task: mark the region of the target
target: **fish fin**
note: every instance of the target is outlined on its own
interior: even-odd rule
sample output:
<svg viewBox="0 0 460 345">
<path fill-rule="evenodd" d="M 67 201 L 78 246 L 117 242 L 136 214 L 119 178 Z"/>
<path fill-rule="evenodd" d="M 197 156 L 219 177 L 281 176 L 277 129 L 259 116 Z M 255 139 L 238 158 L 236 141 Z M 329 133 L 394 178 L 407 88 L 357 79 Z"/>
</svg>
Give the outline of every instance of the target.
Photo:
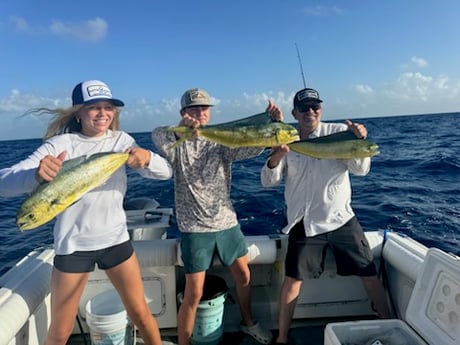
<svg viewBox="0 0 460 345">
<path fill-rule="evenodd" d="M 86 161 L 90 159 L 96 159 L 99 157 L 101 157 L 111 153 L 118 153 L 116 152 L 112 151 L 109 151 L 105 152 L 99 152 L 92 154 L 88 155 L 84 155 L 64 161 L 60 170 L 59 173 L 60 174 L 64 173 L 80 165 Z"/>
<path fill-rule="evenodd" d="M 240 119 L 232 121 L 214 125 L 206 126 L 208 127 L 219 128 L 223 127 L 224 129 L 225 127 L 244 126 L 255 125 L 268 124 L 275 121 L 272 119 L 269 112 L 264 112 L 262 113 L 261 113 L 250 116 Z"/>
<path fill-rule="evenodd" d="M 170 145 L 167 149 L 170 150 L 174 149 L 176 147 L 185 141 L 190 138 L 194 131 L 193 129 L 187 126 L 178 126 L 174 127 L 170 127 L 166 130 L 172 132 L 181 133 L 182 135 L 179 139 L 176 134 L 176 142 Z"/>
<path fill-rule="evenodd" d="M 168 147 L 168 150 L 172 150 L 173 149 L 184 142 L 190 137 L 193 132 L 192 132 L 188 134 L 184 134 L 183 136 L 176 140 L 176 142 L 172 144 Z"/>
<path fill-rule="evenodd" d="M 63 173 L 76 167 L 77 166 L 81 165 L 82 163 L 88 159 L 88 156 L 84 155 L 82 156 L 67 160 L 64 161 L 60 170 L 59 173 Z"/>
<path fill-rule="evenodd" d="M 64 173 L 80 165 L 89 158 L 85 155 L 70 159 L 63 162 L 62 166 L 57 175 L 63 174 Z M 43 189 L 51 182 L 47 181 L 43 181 L 39 183 L 39 184 L 33 191 L 29 193 L 29 196 L 33 193 L 37 192 L 39 189 Z"/>
<path fill-rule="evenodd" d="M 176 127 L 171 127 L 167 128 L 167 131 L 181 133 L 185 133 L 189 131 L 190 129 L 190 127 L 184 126 L 174 126 Z"/>
</svg>

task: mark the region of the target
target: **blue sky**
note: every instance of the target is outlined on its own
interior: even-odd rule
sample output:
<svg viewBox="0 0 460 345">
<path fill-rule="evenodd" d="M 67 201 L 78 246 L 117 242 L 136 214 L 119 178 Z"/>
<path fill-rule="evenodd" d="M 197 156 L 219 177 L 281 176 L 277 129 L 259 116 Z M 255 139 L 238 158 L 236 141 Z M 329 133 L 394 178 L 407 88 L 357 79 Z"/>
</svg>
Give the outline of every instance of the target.
<svg viewBox="0 0 460 345">
<path fill-rule="evenodd" d="M 70 94 L 76 84 L 83 80 L 99 79 L 109 83 L 115 97 L 125 100 L 126 106 L 122 111 L 121 127 L 129 132 L 146 132 L 157 126 L 177 124 L 179 117 L 179 98 L 185 90 L 194 87 L 206 88 L 215 101 L 211 123 L 219 123 L 251 115 L 263 111 L 270 97 L 283 108 L 286 122 L 292 122 L 291 107 L 294 93 L 304 86 L 295 45 L 299 48 L 307 85 L 318 90 L 324 102 L 323 120 L 381 116 L 452 112 L 460 111 L 460 2 L 456 0 L 431 1 L 415 0 L 387 0 L 311 1 L 303 0 L 163 1 L 141 0 L 126 1 L 0 0 L 0 140 L 42 137 L 49 119 L 45 116 L 19 116 L 29 109 L 39 107 L 70 107 Z"/>
</svg>

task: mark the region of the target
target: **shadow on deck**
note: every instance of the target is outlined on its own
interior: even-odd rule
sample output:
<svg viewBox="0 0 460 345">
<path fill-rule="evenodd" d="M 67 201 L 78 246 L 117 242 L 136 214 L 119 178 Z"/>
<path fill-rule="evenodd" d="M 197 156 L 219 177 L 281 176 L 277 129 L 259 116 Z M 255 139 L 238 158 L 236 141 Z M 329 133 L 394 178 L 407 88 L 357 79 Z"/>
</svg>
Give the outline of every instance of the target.
<svg viewBox="0 0 460 345">
<path fill-rule="evenodd" d="M 326 324 L 330 322 L 346 321 L 342 319 L 330 319 L 322 320 L 309 320 L 307 325 L 304 321 L 300 324 L 298 321 L 294 321 L 290 331 L 289 340 L 290 345 L 324 345 L 324 331 Z M 259 345 L 261 344 L 251 337 L 241 332 L 225 332 L 219 345 Z M 69 340 L 68 345 L 89 345 L 90 343 L 88 334 L 84 336 L 75 334 Z M 168 341 L 174 344 L 177 344 L 176 330 L 170 329 L 172 330 L 161 330 L 163 341 Z M 278 330 L 272 330 L 273 336 L 273 342 L 276 338 Z M 139 336 L 136 340 L 136 344 L 144 344 L 141 338 Z"/>
</svg>

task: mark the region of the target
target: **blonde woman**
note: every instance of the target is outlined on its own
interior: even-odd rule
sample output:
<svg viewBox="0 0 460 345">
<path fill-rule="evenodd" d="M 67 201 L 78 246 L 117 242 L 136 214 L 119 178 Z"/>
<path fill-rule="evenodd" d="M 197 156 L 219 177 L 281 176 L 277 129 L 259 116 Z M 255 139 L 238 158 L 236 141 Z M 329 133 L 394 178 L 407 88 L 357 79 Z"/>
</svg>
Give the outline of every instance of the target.
<svg viewBox="0 0 460 345">
<path fill-rule="evenodd" d="M 105 184 L 88 193 L 57 217 L 53 230 L 55 255 L 51 281 L 51 322 L 46 341 L 46 345 L 66 344 L 73 328 L 79 302 L 90 273 L 95 269 L 95 265 L 104 270 L 121 297 L 129 317 L 138 329 L 145 344 L 161 344 L 159 329 L 156 321 L 149 309 L 144 297 L 144 290 L 138 261 L 130 241 L 123 206 L 123 200 L 127 187 L 127 178 L 124 165 L 113 174 Z M 10 196 L 29 193 L 43 181 L 50 181 L 56 176 L 65 160 L 101 152 L 129 152 L 128 166 L 144 177 L 154 179 L 169 179 L 172 175 L 172 169 L 168 162 L 157 154 L 137 146 L 135 140 L 125 132 L 118 129 L 120 109 L 125 103 L 113 97 L 110 89 L 103 81 L 90 80 L 78 84 L 74 89 L 72 95 L 73 106 L 67 109 L 55 109 L 39 108 L 35 112 L 55 115 L 45 134 L 45 142 L 27 158 L 11 167 L 0 170 L 0 196 Z"/>
</svg>

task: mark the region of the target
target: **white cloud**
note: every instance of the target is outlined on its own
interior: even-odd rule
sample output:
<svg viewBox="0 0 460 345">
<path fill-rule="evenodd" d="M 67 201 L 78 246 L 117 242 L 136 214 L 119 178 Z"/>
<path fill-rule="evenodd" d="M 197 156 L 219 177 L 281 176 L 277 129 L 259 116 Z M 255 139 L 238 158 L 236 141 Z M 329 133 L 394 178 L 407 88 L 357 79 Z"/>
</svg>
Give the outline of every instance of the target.
<svg viewBox="0 0 460 345">
<path fill-rule="evenodd" d="M 24 18 L 16 16 L 10 16 L 10 20 L 17 31 L 22 32 L 30 32 L 32 31 L 30 26 L 26 20 Z"/>
<path fill-rule="evenodd" d="M 350 89 L 339 92 L 340 98 L 329 90 L 323 90 L 323 96 L 330 94 L 325 97 L 325 106 L 324 119 L 351 118 L 392 115 L 399 114 L 420 114 L 455 111 L 460 110 L 460 80 L 451 80 L 445 75 L 432 76 L 417 72 L 406 72 L 400 74 L 397 78 L 386 83 L 364 84 L 356 84 Z M 0 139 L 41 137 L 50 118 L 46 116 L 29 116 L 25 117 L 19 116 L 32 108 L 42 107 L 55 108 L 68 106 L 71 102 L 68 97 L 56 98 L 22 92 L 17 89 L 11 89 L 7 95 L 0 99 Z M 245 117 L 264 111 L 270 98 L 284 111 L 285 121 L 293 121 L 291 115 L 293 92 L 288 93 L 279 90 L 256 93 L 245 92 L 231 98 L 219 99 L 213 98 L 212 123 L 217 124 Z M 144 97 L 126 100 L 127 106 L 122 110 L 121 127 L 128 132 L 142 132 L 149 131 L 157 126 L 178 124 L 179 120 L 180 98 L 174 97 L 157 101 Z"/>
<path fill-rule="evenodd" d="M 46 98 L 39 96 L 28 94 L 24 94 L 16 89 L 12 89 L 7 97 L 3 99 L 0 99 L 0 113 L 23 113 L 27 111 L 32 108 L 43 107 L 56 107 L 62 104 L 62 100 Z"/>
<path fill-rule="evenodd" d="M 434 76 L 425 75 L 419 72 L 407 72 L 401 74 L 394 82 L 387 85 L 381 92 L 382 96 L 382 100 L 387 100 L 387 104 L 400 107 L 398 108 L 403 110 L 399 113 L 416 114 L 457 111 L 460 106 L 460 81 L 451 82 L 448 77 L 444 75 Z"/>
<path fill-rule="evenodd" d="M 422 101 L 424 102 L 428 101 L 431 96 L 438 91 L 433 84 L 433 78 L 430 76 L 426 76 L 418 72 L 407 72 L 402 74 L 401 74 L 394 85 L 394 90 L 388 93 L 397 98 L 403 98 Z"/>
<path fill-rule="evenodd" d="M 428 62 L 423 58 L 414 56 L 411 58 L 411 62 L 417 67 L 422 67 L 420 68 L 426 67 L 428 66 Z"/>
<path fill-rule="evenodd" d="M 460 108 L 460 80 L 451 80 L 445 75 L 430 75 L 419 72 L 403 72 L 395 79 L 385 82 L 377 83 L 369 85 L 363 84 L 353 85 L 351 89 L 353 92 L 349 94 L 341 94 L 340 98 L 335 98 L 329 97 L 329 101 L 326 100 L 326 106 L 325 119 L 344 118 L 345 114 L 352 117 L 362 117 L 438 113 L 458 111 Z"/>
<path fill-rule="evenodd" d="M 171 99 L 173 100 L 162 99 L 160 103 L 161 103 L 162 107 L 164 107 L 168 112 L 172 113 L 174 112 L 179 113 L 180 107 L 180 100 L 177 98 Z"/>
<path fill-rule="evenodd" d="M 448 83 L 449 79 L 447 76 L 443 75 L 441 75 L 434 81 L 435 85 L 436 88 L 442 90 L 440 89 L 447 90 L 449 89 L 449 87 Z M 456 91 L 455 93 L 457 93 Z"/>
<path fill-rule="evenodd" d="M 12 89 L 7 97 L 0 99 L 0 138 L 5 139 L 34 138 L 38 138 L 42 136 L 50 119 L 50 116 L 37 116 L 30 114 L 25 114 L 30 110 L 34 108 L 44 107 L 55 108 L 61 107 L 64 103 L 68 105 L 69 99 L 60 100 L 48 98 L 31 94 L 26 94 L 22 93 L 17 89 Z"/>
<path fill-rule="evenodd" d="M 107 36 L 108 30 L 108 23 L 103 19 L 98 17 L 78 23 L 74 23 L 58 21 L 53 22 L 46 28 L 38 25 L 32 26 L 25 18 L 16 16 L 10 16 L 10 20 L 16 31 L 31 34 L 50 34 L 60 36 L 72 37 L 82 41 L 93 42 L 98 42 L 102 40 Z"/>
<path fill-rule="evenodd" d="M 316 5 L 318 6 L 314 6 L 304 7 L 302 11 L 306 14 L 310 16 L 322 16 L 337 15 L 341 15 L 345 12 L 340 8 L 336 6 L 324 6 Z"/>
<path fill-rule="evenodd" d="M 371 86 L 362 84 L 356 84 L 358 85 L 354 85 L 354 88 L 358 93 L 366 95 L 373 94 L 374 92 L 374 91 Z"/>
<path fill-rule="evenodd" d="M 56 35 L 63 36 L 71 36 L 83 41 L 97 42 L 102 40 L 106 37 L 108 29 L 108 24 L 104 19 L 98 18 L 91 19 L 81 23 L 67 23 L 56 21 L 51 24 L 49 28 L 52 33 Z"/>
<path fill-rule="evenodd" d="M 243 93 L 243 97 L 246 102 L 248 107 L 252 109 L 265 109 L 268 104 L 268 100 L 272 100 L 276 104 L 281 107 L 292 107 L 292 100 L 295 93 L 289 94 L 284 93 L 286 92 L 280 91 L 270 91 L 266 93 L 254 94 Z"/>
</svg>

